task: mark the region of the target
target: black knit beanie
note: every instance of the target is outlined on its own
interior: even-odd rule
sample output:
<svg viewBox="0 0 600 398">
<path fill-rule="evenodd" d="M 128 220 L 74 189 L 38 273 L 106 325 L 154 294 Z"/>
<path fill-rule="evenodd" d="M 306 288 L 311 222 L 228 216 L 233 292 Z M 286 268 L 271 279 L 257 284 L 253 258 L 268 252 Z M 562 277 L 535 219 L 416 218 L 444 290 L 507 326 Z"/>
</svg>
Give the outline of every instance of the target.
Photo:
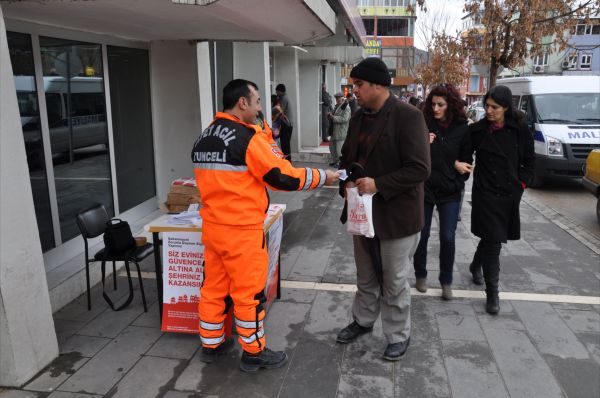
<svg viewBox="0 0 600 398">
<path fill-rule="evenodd" d="M 281 83 L 276 86 L 276 91 L 284 92 L 285 94 L 286 90 L 286 86 L 283 84 Z"/>
<path fill-rule="evenodd" d="M 351 70 L 350 77 L 385 86 L 391 86 L 391 78 L 387 67 L 383 61 L 379 58 L 370 57 L 365 59 L 359 63 Z"/>
</svg>

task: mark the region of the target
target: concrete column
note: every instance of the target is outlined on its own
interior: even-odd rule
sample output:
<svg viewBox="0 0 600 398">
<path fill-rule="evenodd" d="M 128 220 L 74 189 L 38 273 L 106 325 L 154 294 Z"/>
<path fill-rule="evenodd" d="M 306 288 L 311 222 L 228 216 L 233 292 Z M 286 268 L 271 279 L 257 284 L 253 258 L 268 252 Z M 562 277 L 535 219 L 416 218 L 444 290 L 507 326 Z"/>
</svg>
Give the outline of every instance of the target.
<svg viewBox="0 0 600 398">
<path fill-rule="evenodd" d="M 34 207 L 24 141 L 6 35 L 6 29 L 1 8 L 0 10 L 0 185 L 6 189 L 0 189 L 0 386 L 21 386 L 58 356 L 58 347 L 52 315 L 46 277 Z"/>
<path fill-rule="evenodd" d="M 299 75 L 298 54 L 296 49 L 288 47 L 273 47 L 274 61 L 274 78 L 275 88 L 277 84 L 282 83 L 286 85 L 286 94 L 290 103 L 293 116 L 292 121 L 294 126 L 291 144 L 292 153 L 297 153 L 300 147 L 301 137 L 303 131 L 302 120 L 299 116 L 300 112 L 300 90 Z"/>
<path fill-rule="evenodd" d="M 233 42 L 233 79 L 239 78 L 248 80 L 257 84 L 261 95 L 261 101 L 263 110 L 266 120 L 271 120 L 271 112 L 269 64 L 269 45 L 265 42 L 250 43 L 246 42 Z"/>
<path fill-rule="evenodd" d="M 183 40 L 181 41 L 157 41 L 151 43 L 150 51 L 152 100 L 152 117 L 153 121 L 156 180 L 157 195 L 160 202 L 165 202 L 172 180 L 186 176 L 193 176 L 193 167 L 190 156 L 193 144 L 202 131 L 202 126 L 201 111 L 197 60 L 198 54 L 196 44 Z"/>
<path fill-rule="evenodd" d="M 198 86 L 200 107 L 200 114 L 202 130 L 206 128 L 212 121 L 214 114 L 212 91 L 212 83 L 210 47 L 208 42 L 201 42 L 196 44 L 197 54 Z"/>
<path fill-rule="evenodd" d="M 300 112 L 298 118 L 302 120 L 302 131 L 300 134 L 300 147 L 319 147 L 321 140 L 319 132 L 320 119 L 319 114 L 321 89 L 320 84 L 320 65 L 319 61 L 300 61 L 299 66 L 299 108 Z"/>
</svg>

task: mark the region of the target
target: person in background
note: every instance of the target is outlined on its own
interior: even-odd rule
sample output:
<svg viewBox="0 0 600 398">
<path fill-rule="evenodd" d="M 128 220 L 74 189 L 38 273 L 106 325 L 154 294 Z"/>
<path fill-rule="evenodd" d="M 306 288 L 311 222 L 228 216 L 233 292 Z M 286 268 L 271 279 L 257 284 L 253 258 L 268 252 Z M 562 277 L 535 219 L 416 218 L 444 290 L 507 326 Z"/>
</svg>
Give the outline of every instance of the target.
<svg viewBox="0 0 600 398">
<path fill-rule="evenodd" d="M 333 127 L 330 143 L 330 151 L 332 158 L 332 162 L 329 166 L 338 166 L 341 155 L 341 148 L 346 136 L 351 115 L 350 107 L 348 103 L 345 99 L 343 93 L 335 93 L 336 104 L 333 112 L 328 114 L 328 118 Z"/>
<path fill-rule="evenodd" d="M 427 292 L 427 252 L 434 207 L 438 209 L 439 221 L 439 237 L 440 241 L 439 262 L 439 279 L 442 289 L 442 298 L 446 300 L 452 300 L 452 291 L 453 271 L 455 255 L 455 235 L 459 213 L 461 194 L 468 174 L 462 175 L 455 170 L 454 163 L 460 156 L 461 143 L 469 131 L 461 100 L 458 92 L 452 85 L 441 85 L 433 88 L 425 101 L 424 114 L 429 132 L 431 163 L 431 175 L 425 183 L 424 211 L 425 217 L 425 224 L 421 232 L 420 241 L 414 256 L 414 266 L 416 281 L 416 289 L 420 292 Z"/>
<path fill-rule="evenodd" d="M 322 140 L 325 144 L 329 142 L 329 120 L 327 116 L 332 110 L 332 102 L 330 94 L 327 91 L 327 86 L 323 82 L 321 92 L 321 130 Z"/>
<path fill-rule="evenodd" d="M 346 99 L 350 107 L 351 112 L 351 116 L 353 116 L 357 110 L 359 108 L 355 97 L 351 90 L 348 90 L 348 92 L 346 95 Z"/>
<path fill-rule="evenodd" d="M 390 93 L 391 78 L 384 62 L 378 58 L 368 58 L 355 65 L 350 74 L 354 82 L 353 90 L 361 107 L 351 119 L 347 137 L 342 148 L 341 168 L 363 169 L 365 176 L 340 186 L 340 195 L 345 196 L 345 187 L 356 186 L 359 194 L 374 194 L 372 207 L 375 237 L 353 236 L 354 254 L 357 272 L 357 289 L 352 308 L 353 321 L 338 333 L 337 342 L 343 344 L 350 343 L 359 336 L 372 330 L 374 323 L 381 313 L 383 332 L 388 343 L 383 354 L 384 358 L 391 361 L 401 360 L 410 343 L 411 328 L 410 313 L 410 287 L 408 281 L 412 258 L 417 247 L 420 233 L 424 223 L 423 210 L 423 184 L 430 172 L 430 161 L 427 129 L 422 112 L 412 106 L 403 103 Z M 347 211 L 345 206 L 341 220 L 346 221 Z"/>
<path fill-rule="evenodd" d="M 475 284 L 480 285 L 485 281 L 486 301 L 486 311 L 493 315 L 498 314 L 500 306 L 498 290 L 500 267 L 501 244 L 511 240 L 520 240 L 520 219 L 519 206 L 524 190 L 532 180 L 535 167 L 535 158 L 533 137 L 520 115 L 513 108 L 511 91 L 507 86 L 497 85 L 489 90 L 484 97 L 485 118 L 470 125 L 466 142 L 461 149 L 460 160 L 455 162 L 455 169 L 462 174 L 470 173 L 473 169 L 471 165 L 474 152 L 476 156 L 472 195 L 471 232 L 481 239 L 478 245 L 469 269 Z"/>
<path fill-rule="evenodd" d="M 408 100 L 409 104 L 410 104 L 420 109 L 420 106 L 421 100 L 416 97 L 412 96 L 414 97 L 410 97 L 409 102 Z"/>
<path fill-rule="evenodd" d="M 280 83 L 276 87 L 276 94 L 278 99 L 278 103 L 283 113 L 280 119 L 279 137 L 281 149 L 285 157 L 285 159 L 291 162 L 291 140 L 293 129 L 293 124 L 292 109 L 286 94 L 286 86 Z"/>
<path fill-rule="evenodd" d="M 285 159 L 269 134 L 256 124 L 258 115 L 262 109 L 257 84 L 246 80 L 234 79 L 223 88 L 223 112 L 218 112 L 210 126 L 205 129 L 195 142 L 191 155 L 195 177 L 203 205 L 200 211 L 202 219 L 202 242 L 205 246 L 204 259 L 204 280 L 200 292 L 202 299 L 199 305 L 199 332 L 202 344 L 201 360 L 209 364 L 232 346 L 234 340 L 225 338 L 225 320 L 232 300 L 234 307 L 234 323 L 243 352 L 240 363 L 240 369 L 247 372 L 278 368 L 286 362 L 286 354 L 282 351 L 273 351 L 266 347 L 264 325 L 265 311 L 263 304 L 266 299 L 264 293 L 268 267 L 268 256 L 263 228 L 269 201 L 267 187 L 278 190 L 290 191 L 315 189 L 324 185 L 332 185 L 337 178 L 335 171 L 312 168 L 295 168 Z"/>
<path fill-rule="evenodd" d="M 273 94 L 271 97 L 271 101 L 272 109 L 271 118 L 272 124 L 271 122 L 273 137 L 278 143 L 279 146 L 281 146 L 279 138 L 280 131 L 282 123 L 286 118 L 282 108 L 281 107 L 277 95 Z"/>
</svg>

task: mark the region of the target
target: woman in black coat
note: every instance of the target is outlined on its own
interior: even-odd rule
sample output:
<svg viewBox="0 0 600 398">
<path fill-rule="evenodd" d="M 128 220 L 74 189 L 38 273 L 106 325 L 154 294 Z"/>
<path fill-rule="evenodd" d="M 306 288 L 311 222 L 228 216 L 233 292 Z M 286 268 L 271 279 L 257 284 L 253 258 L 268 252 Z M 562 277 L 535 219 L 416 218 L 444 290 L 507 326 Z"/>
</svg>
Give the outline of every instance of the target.
<svg viewBox="0 0 600 398">
<path fill-rule="evenodd" d="M 452 292 L 451 288 L 455 253 L 455 234 L 460 208 L 461 192 L 464 188 L 464 181 L 468 174 L 460 175 L 453 165 L 460 155 L 461 142 L 467 134 L 468 128 L 462 100 L 458 92 L 453 86 L 444 84 L 433 88 L 426 100 L 424 108 L 424 114 L 430 136 L 431 175 L 425 183 L 424 211 L 425 217 L 425 225 L 421 232 L 420 241 L 413 260 L 416 280 L 416 289 L 421 292 L 425 292 L 427 288 L 426 278 L 427 246 L 430 233 L 431 223 L 434 207 L 438 208 L 439 224 L 440 251 L 439 255 L 440 269 L 439 279 L 442 289 L 442 298 L 446 300 L 452 299 Z"/>
<path fill-rule="evenodd" d="M 499 85 L 492 88 L 484 97 L 484 106 L 486 110 L 486 118 L 470 126 L 468 138 L 462 148 L 460 161 L 456 162 L 455 167 L 461 173 L 471 172 L 472 154 L 476 152 L 476 160 L 472 193 L 472 216 L 471 231 L 481 239 L 470 267 L 474 283 L 480 285 L 485 281 L 487 298 L 486 311 L 491 314 L 497 314 L 499 310 L 498 286 L 499 280 L 499 256 L 502 242 L 520 239 L 520 225 L 519 204 L 524 190 L 532 179 L 535 160 L 533 137 L 519 115 L 512 109 L 512 93 L 508 87 Z"/>
</svg>

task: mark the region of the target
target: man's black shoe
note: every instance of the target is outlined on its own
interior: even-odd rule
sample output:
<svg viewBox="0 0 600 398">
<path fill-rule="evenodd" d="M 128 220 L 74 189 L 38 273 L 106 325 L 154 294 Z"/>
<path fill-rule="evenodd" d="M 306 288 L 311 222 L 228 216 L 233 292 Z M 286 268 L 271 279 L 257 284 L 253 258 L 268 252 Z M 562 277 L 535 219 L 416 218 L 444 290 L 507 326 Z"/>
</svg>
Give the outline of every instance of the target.
<svg viewBox="0 0 600 398">
<path fill-rule="evenodd" d="M 366 333 L 371 332 L 373 328 L 371 327 L 364 327 L 360 325 L 355 321 L 354 321 L 338 333 L 336 341 L 339 343 L 345 344 L 349 343 L 354 340 L 359 336 Z"/>
<path fill-rule="evenodd" d="M 282 351 L 273 351 L 267 348 L 257 354 L 251 354 L 244 351 L 241 358 L 240 365 L 240 369 L 245 372 L 252 372 L 257 371 L 262 368 L 267 369 L 274 369 L 283 366 L 286 361 L 287 357 L 286 353 Z"/>
<path fill-rule="evenodd" d="M 410 343 L 410 336 L 408 339 L 402 342 L 388 344 L 384 353 L 383 357 L 390 361 L 398 361 L 404 355 L 407 350 Z"/>
<path fill-rule="evenodd" d="M 486 301 L 486 312 L 491 315 L 497 315 L 499 311 L 499 296 L 496 294 L 491 294 L 493 295 L 488 295 Z"/>
<path fill-rule="evenodd" d="M 202 347 L 201 350 L 200 361 L 207 363 L 213 363 L 219 355 L 223 354 L 229 351 L 229 349 L 233 346 L 234 342 L 233 338 L 227 338 L 224 342 L 215 348 Z"/>
<path fill-rule="evenodd" d="M 471 263 L 469 267 L 469 271 L 471 272 L 472 276 L 473 283 L 476 285 L 483 285 L 484 281 L 484 280 L 482 272 L 482 267 L 478 266 L 473 263 Z"/>
</svg>

